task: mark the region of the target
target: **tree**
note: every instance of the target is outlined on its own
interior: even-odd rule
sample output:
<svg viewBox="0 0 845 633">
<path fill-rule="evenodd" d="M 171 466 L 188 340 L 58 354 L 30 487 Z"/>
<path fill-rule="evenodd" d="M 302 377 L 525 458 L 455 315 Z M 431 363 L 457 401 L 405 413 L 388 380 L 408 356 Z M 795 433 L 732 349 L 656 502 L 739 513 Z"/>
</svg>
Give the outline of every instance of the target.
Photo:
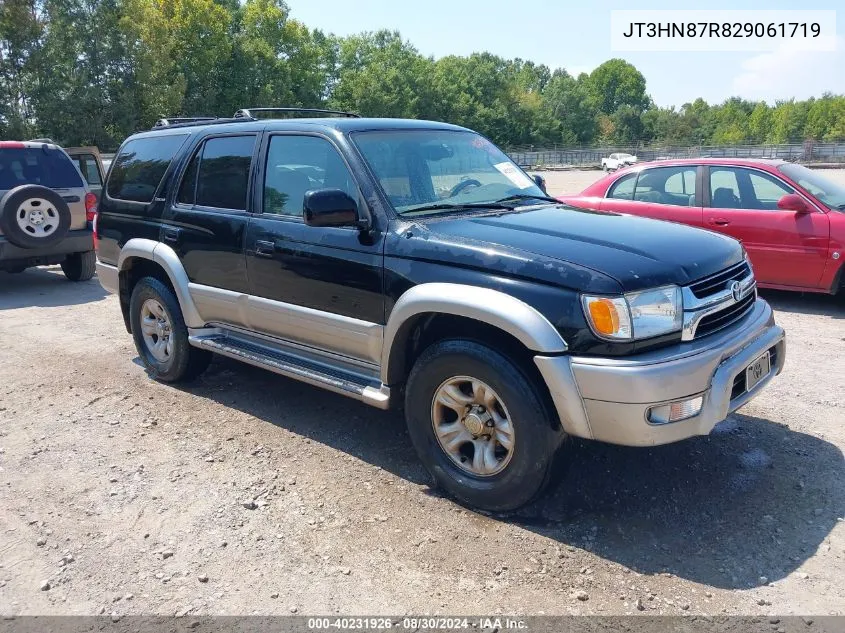
<svg viewBox="0 0 845 633">
<path fill-rule="evenodd" d="M 835 96 L 828 93 L 816 101 L 809 107 L 805 129 L 805 135 L 809 138 L 827 141 L 840 141 L 845 140 L 845 96 Z"/>
<path fill-rule="evenodd" d="M 713 108 L 713 115 L 715 122 L 715 127 L 710 140 L 715 144 L 735 144 L 745 142 L 750 137 L 749 122 L 749 117 L 753 108 L 753 104 L 736 97 L 727 100 L 721 105 Z"/>
<path fill-rule="evenodd" d="M 807 121 L 810 108 L 810 102 L 797 102 L 793 100 L 778 102 L 772 114 L 772 125 L 766 140 L 773 143 L 799 142 L 805 140 L 804 131 Z"/>
<path fill-rule="evenodd" d="M 780 102 L 773 107 L 733 98 L 712 107 L 700 98 L 677 109 L 654 107 L 647 93 L 644 76 L 631 64 L 614 58 L 580 77 L 524 59 L 508 59 L 486 52 L 437 59 L 425 56 L 395 31 L 380 31 L 341 38 L 312 29 L 292 18 L 285 0 L 0 0 L 0 134 L 4 139 L 49 136 L 64 144 L 95 144 L 111 150 L 130 133 L 149 127 L 158 117 L 181 114 L 230 116 L 238 108 L 253 106 L 330 106 L 357 111 L 365 115 L 439 119 L 476 129 L 503 146 L 590 143 L 630 143 L 641 140 L 684 145 L 719 143 L 845 140 L 845 95 L 826 95 L 817 100 Z"/>
<path fill-rule="evenodd" d="M 623 106 L 627 106 L 641 112 L 648 108 L 650 100 L 646 93 L 646 84 L 644 76 L 632 65 L 621 59 L 612 59 L 599 66 L 590 73 L 587 88 L 595 106 L 598 111 L 610 116 Z"/>
<path fill-rule="evenodd" d="M 750 137 L 753 141 L 760 143 L 765 141 L 772 124 L 772 115 L 771 110 L 765 102 L 758 102 L 755 106 L 749 117 L 749 125 L 748 125 Z"/>
<path fill-rule="evenodd" d="M 4 0 L 0 5 L 0 122 L 7 137 L 22 138 L 29 135 L 35 128 L 36 123 L 31 101 L 32 94 L 39 82 L 47 73 L 43 65 L 45 61 L 41 51 L 41 43 L 44 26 L 43 18 L 38 0 Z"/>
<path fill-rule="evenodd" d="M 433 60 L 422 56 L 411 44 L 403 40 L 398 32 L 380 31 L 346 38 L 340 42 L 337 60 L 337 78 L 330 100 L 333 107 L 360 112 L 368 116 L 426 118 L 432 111 L 432 86 Z"/>
<path fill-rule="evenodd" d="M 586 83 L 586 74 L 576 79 L 562 69 L 557 69 L 543 90 L 543 98 L 544 106 L 556 126 L 555 133 L 558 141 L 565 144 L 588 143 L 592 141 L 596 134 L 596 111 L 591 100 Z"/>
<path fill-rule="evenodd" d="M 288 6 L 281 0 L 247 0 L 239 16 L 239 28 L 234 39 L 234 48 L 229 79 L 224 88 L 226 111 L 230 113 L 239 107 L 256 106 L 290 106 L 315 107 L 324 104 L 327 97 L 330 74 L 334 72 L 333 56 L 335 43 L 318 31 L 310 31 L 303 23 L 290 19 Z"/>
</svg>

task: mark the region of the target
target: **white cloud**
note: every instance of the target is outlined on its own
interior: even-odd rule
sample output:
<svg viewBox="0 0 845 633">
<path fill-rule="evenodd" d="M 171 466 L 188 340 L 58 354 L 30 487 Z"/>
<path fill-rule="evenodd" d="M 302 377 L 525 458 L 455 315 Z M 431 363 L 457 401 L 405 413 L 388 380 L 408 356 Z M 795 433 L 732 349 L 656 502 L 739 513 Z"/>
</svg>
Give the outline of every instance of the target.
<svg viewBox="0 0 845 633">
<path fill-rule="evenodd" d="M 733 78 L 731 94 L 750 99 L 772 101 L 784 99 L 805 99 L 812 96 L 821 96 L 824 92 L 845 93 L 845 62 L 842 55 L 845 50 L 845 39 L 838 36 L 834 39 L 836 51 L 806 51 L 782 49 L 757 55 L 747 59 L 741 65 L 741 71 Z"/>
</svg>

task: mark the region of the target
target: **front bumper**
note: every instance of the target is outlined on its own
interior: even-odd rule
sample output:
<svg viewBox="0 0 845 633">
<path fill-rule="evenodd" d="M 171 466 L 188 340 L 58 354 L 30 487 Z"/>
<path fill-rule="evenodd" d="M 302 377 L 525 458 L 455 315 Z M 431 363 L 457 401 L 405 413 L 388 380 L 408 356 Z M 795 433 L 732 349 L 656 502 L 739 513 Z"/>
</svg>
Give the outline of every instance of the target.
<svg viewBox="0 0 845 633">
<path fill-rule="evenodd" d="M 756 396 L 783 367 L 785 359 L 785 332 L 775 324 L 772 310 L 765 301 L 758 299 L 751 313 L 727 330 L 701 339 L 627 358 L 557 357 L 535 357 L 535 362 L 546 381 L 564 428 L 570 434 L 611 443 L 632 446 L 650 446 L 678 441 L 692 436 L 709 434 L 715 425 Z M 704 397 L 701 411 L 691 418 L 666 424 L 652 424 L 647 417 L 651 407 L 700 395 Z M 734 380 L 757 358 L 769 349 L 772 353 L 771 371 L 750 391 L 734 394 Z"/>
</svg>

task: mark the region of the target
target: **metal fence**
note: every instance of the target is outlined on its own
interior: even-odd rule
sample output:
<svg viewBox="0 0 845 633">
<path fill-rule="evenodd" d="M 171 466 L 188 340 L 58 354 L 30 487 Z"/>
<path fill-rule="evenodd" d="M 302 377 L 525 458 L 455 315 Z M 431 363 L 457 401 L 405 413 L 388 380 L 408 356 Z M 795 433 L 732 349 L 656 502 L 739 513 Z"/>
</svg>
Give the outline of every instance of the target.
<svg viewBox="0 0 845 633">
<path fill-rule="evenodd" d="M 611 153 L 624 152 L 636 155 L 640 161 L 699 157 L 780 159 L 811 164 L 845 164 L 845 142 L 835 143 L 821 143 L 808 141 L 801 143 L 754 145 L 719 146 L 594 146 L 590 147 L 512 148 L 506 152 L 520 166 L 533 169 L 559 169 L 571 167 L 600 167 L 602 158 L 608 157 Z"/>
</svg>

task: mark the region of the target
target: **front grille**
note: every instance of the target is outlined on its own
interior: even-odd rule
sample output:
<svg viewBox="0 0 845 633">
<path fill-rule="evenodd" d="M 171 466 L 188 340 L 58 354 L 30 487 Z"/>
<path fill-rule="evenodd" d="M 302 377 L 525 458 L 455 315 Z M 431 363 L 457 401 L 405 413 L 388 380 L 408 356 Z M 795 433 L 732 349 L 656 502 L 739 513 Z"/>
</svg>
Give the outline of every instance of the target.
<svg viewBox="0 0 845 633">
<path fill-rule="evenodd" d="M 743 261 L 736 265 L 694 283 L 689 286 L 690 290 L 696 298 L 703 299 L 723 290 L 731 281 L 744 279 L 751 274 L 751 270 L 747 261 Z"/>
<path fill-rule="evenodd" d="M 699 321 L 698 326 L 695 332 L 695 338 L 699 338 L 720 330 L 730 325 L 745 316 L 752 308 L 756 299 L 756 292 L 752 291 L 745 297 L 738 302 L 730 305 L 722 310 L 715 312 L 704 317 Z"/>
</svg>

